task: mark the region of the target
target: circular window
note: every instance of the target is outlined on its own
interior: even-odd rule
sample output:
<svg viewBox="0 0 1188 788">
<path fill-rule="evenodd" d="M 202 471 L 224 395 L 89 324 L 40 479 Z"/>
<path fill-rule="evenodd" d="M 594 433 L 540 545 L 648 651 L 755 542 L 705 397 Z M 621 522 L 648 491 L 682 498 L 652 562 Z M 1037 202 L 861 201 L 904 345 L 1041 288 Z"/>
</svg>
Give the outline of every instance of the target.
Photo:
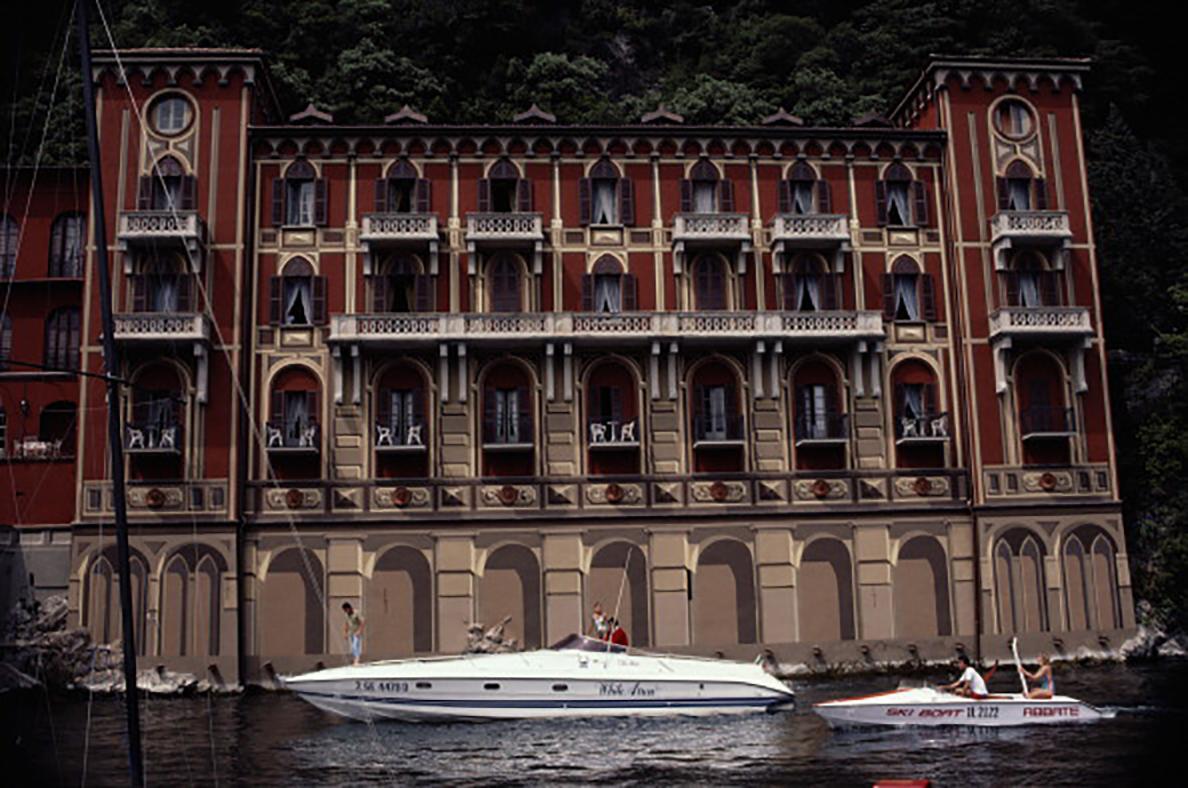
<svg viewBox="0 0 1188 788">
<path fill-rule="evenodd" d="M 1021 100 L 1013 99 L 1008 99 L 999 103 L 994 110 L 994 124 L 998 133 L 1010 139 L 1019 140 L 1030 137 L 1035 131 L 1035 120 L 1033 112 L 1029 106 Z"/>
<path fill-rule="evenodd" d="M 159 133 L 165 135 L 175 135 L 185 130 L 190 125 L 192 114 L 191 105 L 185 98 L 176 95 L 159 98 L 153 105 L 151 112 L 153 128 Z"/>
</svg>

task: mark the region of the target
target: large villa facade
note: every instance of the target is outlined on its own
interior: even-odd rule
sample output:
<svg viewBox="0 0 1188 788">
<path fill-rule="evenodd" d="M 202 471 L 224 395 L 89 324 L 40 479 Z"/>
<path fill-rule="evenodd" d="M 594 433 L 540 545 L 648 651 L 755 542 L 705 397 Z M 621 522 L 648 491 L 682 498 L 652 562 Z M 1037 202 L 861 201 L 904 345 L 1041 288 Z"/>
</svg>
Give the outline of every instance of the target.
<svg viewBox="0 0 1188 788">
<path fill-rule="evenodd" d="M 937 658 L 961 649 L 1000 655 L 1014 633 L 1028 653 L 1117 646 L 1135 624 L 1109 412 L 1098 282 L 1078 107 L 1084 61 L 934 60 L 892 114 L 843 128 L 816 128 L 783 111 L 745 127 L 699 127 L 662 108 L 627 126 L 575 127 L 535 107 L 501 124 L 444 126 L 406 107 L 370 126 L 342 126 L 314 107 L 283 119 L 260 52 L 233 50 L 132 50 L 98 60 L 96 84 L 124 406 L 136 643 L 144 662 L 245 680 L 342 660 L 341 603 L 350 600 L 366 617 L 368 658 L 459 651 L 469 623 L 510 619 L 508 630 L 530 648 L 583 628 L 594 601 L 619 614 L 635 646 L 750 658 L 767 647 L 784 663 Z M 7 555 L 13 585 L 68 593 L 72 619 L 103 643 L 120 639 L 103 381 L 10 364 L 0 374 L 5 469 L 17 491 L 0 511 L 12 528 Z M 4 220 L 5 359 L 102 372 L 99 305 L 85 171 L 18 173 Z"/>
</svg>

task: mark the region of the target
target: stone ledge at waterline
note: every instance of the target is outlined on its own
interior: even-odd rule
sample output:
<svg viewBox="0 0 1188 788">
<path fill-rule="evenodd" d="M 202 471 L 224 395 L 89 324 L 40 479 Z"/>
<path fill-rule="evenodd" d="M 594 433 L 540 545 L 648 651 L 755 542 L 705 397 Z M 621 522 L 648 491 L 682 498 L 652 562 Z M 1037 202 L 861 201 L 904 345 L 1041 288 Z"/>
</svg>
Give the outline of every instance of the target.
<svg viewBox="0 0 1188 788">
<path fill-rule="evenodd" d="M 90 633 L 84 629 L 67 629 L 68 604 L 64 596 L 50 596 L 43 602 L 21 600 L 11 613 L 0 642 L 0 693 L 10 690 L 45 687 L 55 691 L 80 690 L 103 693 L 123 693 L 125 685 L 122 669 L 123 656 L 120 645 L 99 645 L 92 643 Z M 216 676 L 203 680 L 190 673 L 180 673 L 158 667 L 138 670 L 137 687 L 143 691 L 158 695 L 181 695 L 211 692 L 221 693 L 238 691 L 237 687 L 227 685 Z"/>
</svg>

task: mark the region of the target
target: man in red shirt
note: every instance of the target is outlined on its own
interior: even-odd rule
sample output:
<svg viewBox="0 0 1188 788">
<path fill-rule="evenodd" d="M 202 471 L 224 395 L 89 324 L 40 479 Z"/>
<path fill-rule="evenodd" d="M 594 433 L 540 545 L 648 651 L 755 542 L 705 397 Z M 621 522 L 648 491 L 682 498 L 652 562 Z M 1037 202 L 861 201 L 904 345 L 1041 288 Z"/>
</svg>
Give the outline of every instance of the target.
<svg viewBox="0 0 1188 788">
<path fill-rule="evenodd" d="M 609 622 L 611 633 L 609 638 L 611 643 L 616 645 L 620 645 L 625 647 L 629 645 L 629 640 L 627 634 L 617 619 L 612 618 Z"/>
</svg>

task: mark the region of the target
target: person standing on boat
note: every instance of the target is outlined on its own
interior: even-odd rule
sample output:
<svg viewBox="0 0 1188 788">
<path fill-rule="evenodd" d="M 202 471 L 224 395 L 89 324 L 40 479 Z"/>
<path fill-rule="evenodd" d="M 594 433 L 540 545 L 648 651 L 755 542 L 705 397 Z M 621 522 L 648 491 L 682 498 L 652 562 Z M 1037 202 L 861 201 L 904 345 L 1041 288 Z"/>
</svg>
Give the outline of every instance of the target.
<svg viewBox="0 0 1188 788">
<path fill-rule="evenodd" d="M 629 639 L 625 631 L 618 620 L 614 618 L 610 618 L 608 622 L 608 627 L 610 631 L 609 640 L 612 644 L 618 645 L 626 647 L 629 646 Z"/>
<path fill-rule="evenodd" d="M 1022 672 L 1029 681 L 1039 684 L 1027 691 L 1027 697 L 1031 699 L 1051 699 L 1054 695 L 1054 682 L 1049 655 L 1041 653 L 1039 657 L 1040 667 L 1033 673 L 1023 668 Z"/>
<path fill-rule="evenodd" d="M 957 661 L 957 667 L 964 670 L 958 680 L 950 684 L 940 686 L 942 690 L 966 697 L 978 699 L 986 699 L 989 694 L 984 679 L 973 667 L 967 655 L 959 654 Z"/>
<path fill-rule="evenodd" d="M 600 602 L 596 601 L 593 606 L 592 613 L 592 620 L 591 635 L 596 638 L 602 640 L 606 640 L 609 636 L 610 630 L 608 617 L 604 613 Z"/>
<path fill-rule="evenodd" d="M 343 602 L 342 607 L 346 619 L 344 623 L 344 636 L 347 640 L 354 665 L 359 665 L 362 652 L 362 640 L 365 624 L 363 617 L 354 611 L 352 605 L 348 602 Z"/>
</svg>

